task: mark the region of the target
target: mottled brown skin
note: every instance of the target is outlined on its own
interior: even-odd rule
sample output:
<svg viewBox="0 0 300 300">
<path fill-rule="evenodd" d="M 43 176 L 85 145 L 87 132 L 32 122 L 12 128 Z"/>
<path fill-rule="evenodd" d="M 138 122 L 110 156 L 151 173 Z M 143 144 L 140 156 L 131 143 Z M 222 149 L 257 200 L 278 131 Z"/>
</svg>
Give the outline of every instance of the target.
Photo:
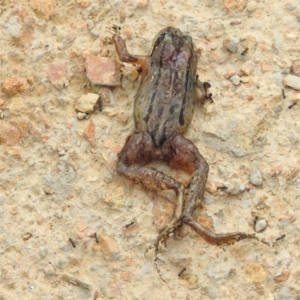
<svg viewBox="0 0 300 300">
<path fill-rule="evenodd" d="M 154 42 L 153 48 L 149 56 L 134 56 L 128 53 L 124 42 L 118 34 L 114 35 L 113 39 L 121 61 L 138 64 L 142 66 L 142 76 L 140 86 L 135 98 L 134 112 L 135 122 L 135 131 L 127 140 L 118 158 L 117 170 L 119 174 L 141 184 L 150 190 L 161 190 L 170 189 L 175 191 L 178 199 L 177 206 L 172 221 L 159 235 L 155 247 L 156 256 L 160 242 L 165 243 L 169 235 L 185 223 L 194 230 L 209 243 L 215 245 L 227 245 L 246 238 L 257 238 L 253 235 L 239 232 L 224 234 L 216 234 L 210 231 L 194 220 L 192 215 L 196 207 L 198 198 L 203 199 L 209 166 L 194 144 L 183 136 L 191 121 L 196 99 L 196 88 L 201 86 L 196 74 L 197 64 L 198 59 L 194 51 L 191 37 L 182 34 L 180 30 L 172 27 L 167 27 L 158 34 Z M 189 183 L 186 187 L 180 182 L 158 170 L 146 166 L 149 162 L 158 160 L 165 162 L 173 168 L 179 169 L 192 175 Z M 204 97 L 208 97 L 205 91 Z"/>
</svg>

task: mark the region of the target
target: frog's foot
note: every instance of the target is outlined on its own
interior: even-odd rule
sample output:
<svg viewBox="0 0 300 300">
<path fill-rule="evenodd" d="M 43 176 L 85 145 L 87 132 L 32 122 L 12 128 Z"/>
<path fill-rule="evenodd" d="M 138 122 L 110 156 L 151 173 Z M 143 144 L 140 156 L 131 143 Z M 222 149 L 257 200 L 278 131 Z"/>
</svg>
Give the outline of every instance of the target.
<svg viewBox="0 0 300 300">
<path fill-rule="evenodd" d="M 177 219 L 173 219 L 173 222 L 172 220 L 171 224 L 164 228 L 162 232 L 158 236 L 154 246 L 155 247 L 154 252 L 155 257 L 154 260 L 155 265 L 158 275 L 166 284 L 167 282 L 162 276 L 160 269 L 158 265 L 158 256 L 159 248 L 160 244 L 163 244 L 166 248 L 166 243 L 169 237 L 171 237 L 177 229 L 181 227 L 183 223 L 182 222 L 182 217 L 181 217 Z"/>
<path fill-rule="evenodd" d="M 231 245 L 235 243 L 236 242 L 246 239 L 254 239 L 265 244 L 272 247 L 272 243 L 264 240 L 256 236 L 256 234 L 248 234 L 241 232 L 236 232 L 224 234 L 218 234 L 214 233 L 203 226 L 199 223 L 195 221 L 192 217 L 182 217 L 182 222 L 188 225 L 204 239 L 204 240 L 210 244 L 219 246 L 226 245 Z"/>
<path fill-rule="evenodd" d="M 176 231 L 177 229 L 181 227 L 183 223 L 182 220 L 182 214 L 184 206 L 184 188 L 182 185 L 178 190 L 178 200 L 174 216 L 170 224 L 163 229 L 157 238 L 154 246 L 155 256 L 154 260 L 157 272 L 158 272 L 160 278 L 165 282 L 166 282 L 163 278 L 161 274 L 160 270 L 158 266 L 158 253 L 160 244 L 163 244 L 166 248 L 166 243 L 169 237 L 173 235 Z"/>
</svg>

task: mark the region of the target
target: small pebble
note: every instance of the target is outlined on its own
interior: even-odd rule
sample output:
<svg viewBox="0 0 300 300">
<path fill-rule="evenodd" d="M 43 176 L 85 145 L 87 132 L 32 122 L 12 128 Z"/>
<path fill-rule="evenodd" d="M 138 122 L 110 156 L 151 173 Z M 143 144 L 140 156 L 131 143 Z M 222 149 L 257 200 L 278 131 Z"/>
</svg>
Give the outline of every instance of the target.
<svg viewBox="0 0 300 300">
<path fill-rule="evenodd" d="M 49 66 L 48 71 L 48 77 L 50 81 L 56 88 L 61 89 L 67 86 L 68 85 L 67 72 L 67 68 L 66 64 L 62 63 L 57 63 L 59 64 L 53 64 Z"/>
<path fill-rule="evenodd" d="M 236 181 L 237 182 L 232 182 L 227 185 L 228 184 L 224 184 L 228 187 L 227 188 L 225 191 L 229 194 L 234 195 L 236 195 L 243 192 L 244 190 L 245 192 L 246 187 L 244 183 Z"/>
<path fill-rule="evenodd" d="M 300 93 L 295 92 L 291 94 L 288 96 L 288 99 L 291 101 L 300 101 Z"/>
<path fill-rule="evenodd" d="M 54 191 L 48 187 L 43 187 L 43 190 L 46 195 L 53 195 L 54 193 Z"/>
<path fill-rule="evenodd" d="M 249 75 L 251 74 L 255 66 L 255 63 L 251 60 L 246 61 L 241 67 L 241 70 L 244 74 Z"/>
<path fill-rule="evenodd" d="M 86 113 L 78 112 L 77 114 L 77 118 L 78 120 L 82 120 L 85 119 L 86 115 Z"/>
<path fill-rule="evenodd" d="M 19 207 L 15 206 L 11 208 L 10 213 L 13 215 L 17 215 L 18 213 L 18 208 Z"/>
<path fill-rule="evenodd" d="M 125 35 L 127 39 L 132 39 L 133 33 L 133 32 L 132 28 L 128 26 L 124 26 L 121 31 L 121 33 Z"/>
<path fill-rule="evenodd" d="M 211 299 L 216 299 L 217 297 L 217 288 L 213 286 L 208 286 L 207 288 L 206 286 L 206 291 L 208 295 Z"/>
<path fill-rule="evenodd" d="M 286 76 L 283 80 L 283 84 L 292 88 L 296 90 L 300 90 L 300 77 L 293 75 L 290 75 Z"/>
<path fill-rule="evenodd" d="M 195 289 L 199 288 L 198 278 L 197 275 L 186 273 L 184 273 L 179 279 L 179 284 L 188 288 L 189 289 Z"/>
<path fill-rule="evenodd" d="M 231 37 L 233 38 L 228 38 L 224 39 L 223 44 L 224 47 L 231 52 L 233 52 L 233 53 L 237 51 L 238 46 L 239 42 L 239 38 Z"/>
<path fill-rule="evenodd" d="M 264 230 L 266 228 L 267 224 L 266 220 L 264 219 L 260 219 L 262 220 L 257 221 L 255 225 L 255 230 L 256 232 L 260 232 Z"/>
<path fill-rule="evenodd" d="M 15 37 L 19 35 L 22 29 L 22 25 L 19 23 L 19 19 L 17 15 L 12 15 L 5 23 L 4 25 L 8 33 L 9 34 L 13 37 Z"/>
<path fill-rule="evenodd" d="M 30 233 L 25 233 L 23 236 L 23 240 L 25 241 L 30 239 L 32 236 L 32 234 Z"/>
<path fill-rule="evenodd" d="M 268 275 L 268 271 L 265 270 L 264 266 L 260 263 L 256 262 L 252 262 L 245 266 L 244 270 L 245 272 L 246 280 L 253 283 L 261 283 L 265 281 L 269 274 Z"/>
<path fill-rule="evenodd" d="M 87 77 L 93 85 L 117 86 L 119 86 L 121 82 L 120 81 L 120 70 L 119 65 L 117 61 L 109 57 L 102 57 L 91 55 L 86 55 L 86 73 Z"/>
<path fill-rule="evenodd" d="M 245 76 L 242 76 L 241 78 L 241 82 L 245 83 L 249 82 L 249 77 Z"/>
<path fill-rule="evenodd" d="M 226 10 L 230 12 L 235 12 L 235 13 L 243 11 L 247 4 L 247 0 L 222 0 L 222 2 Z"/>
<path fill-rule="evenodd" d="M 41 258 L 45 258 L 47 256 L 48 252 L 49 251 L 45 248 L 41 248 L 40 247 L 39 254 Z"/>
<path fill-rule="evenodd" d="M 99 95 L 94 93 L 87 93 L 89 94 L 82 95 L 77 101 L 75 106 L 75 110 L 79 112 L 87 114 L 88 113 L 92 113 L 94 110 L 97 104 L 99 99 Z M 77 116 L 78 118 L 78 115 Z"/>
<path fill-rule="evenodd" d="M 58 152 L 59 156 L 64 156 L 66 152 L 65 150 L 61 150 Z"/>
<path fill-rule="evenodd" d="M 254 1 L 249 1 L 246 7 L 247 11 L 250 12 L 254 12 L 257 8 L 257 3 Z"/>
<path fill-rule="evenodd" d="M 274 282 L 278 284 L 282 283 L 283 282 L 287 281 L 290 276 L 290 271 L 288 270 L 283 270 L 280 275 L 277 276 L 273 278 Z"/>
<path fill-rule="evenodd" d="M 245 191 L 246 186 L 245 185 L 242 181 L 235 179 L 237 180 L 232 180 L 229 184 L 225 183 L 225 185 L 227 188 L 225 191 L 230 194 L 235 195 L 240 193 L 244 191 Z"/>
<path fill-rule="evenodd" d="M 55 270 L 51 264 L 48 265 L 43 268 L 44 273 L 49 276 L 51 276 L 55 274 L 56 273 Z"/>
<path fill-rule="evenodd" d="M 241 80 L 239 75 L 232 75 L 234 76 L 230 77 L 230 81 L 235 85 L 239 85 L 240 84 L 240 80 Z"/>
<path fill-rule="evenodd" d="M 130 81 L 133 82 L 137 80 L 139 76 L 139 74 L 137 70 L 136 69 L 132 69 L 125 77 Z"/>
<path fill-rule="evenodd" d="M 29 87 L 30 87 L 26 78 L 24 77 L 13 77 L 6 79 L 2 84 L 2 91 L 6 93 L 9 96 L 17 95 L 25 92 L 28 91 Z"/>
<path fill-rule="evenodd" d="M 213 41 L 209 44 L 211 45 L 209 46 L 211 50 L 215 50 L 219 47 L 218 46 L 217 42 Z"/>
<path fill-rule="evenodd" d="M 257 186 L 258 185 L 262 185 L 263 181 L 262 175 L 260 171 L 261 170 L 256 169 L 252 171 L 250 175 L 250 181 L 252 184 Z"/>
<path fill-rule="evenodd" d="M 293 62 L 291 68 L 291 74 L 298 76 L 300 76 L 300 60 L 297 60 Z"/>
<path fill-rule="evenodd" d="M 224 73 L 224 78 L 226 79 L 230 79 L 230 77 L 231 77 L 237 73 L 236 70 L 232 70 L 234 69 L 226 71 L 225 75 Z"/>
</svg>

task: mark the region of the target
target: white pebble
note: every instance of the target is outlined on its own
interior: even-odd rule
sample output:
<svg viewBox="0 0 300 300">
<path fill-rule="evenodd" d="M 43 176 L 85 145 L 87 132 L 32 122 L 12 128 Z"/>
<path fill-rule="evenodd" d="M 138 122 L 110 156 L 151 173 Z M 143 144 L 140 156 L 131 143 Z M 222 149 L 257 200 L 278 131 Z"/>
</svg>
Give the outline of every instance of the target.
<svg viewBox="0 0 300 300">
<path fill-rule="evenodd" d="M 67 153 L 66 152 L 65 150 L 61 150 L 59 151 L 58 152 L 59 156 L 63 156 Z"/>
<path fill-rule="evenodd" d="M 213 50 L 217 49 L 218 45 L 215 41 L 215 44 L 214 42 L 210 45 L 210 49 Z"/>
<path fill-rule="evenodd" d="M 235 85 L 239 85 L 241 78 L 240 80 L 240 76 L 236 75 L 234 75 L 230 77 L 230 81 Z"/>
<path fill-rule="evenodd" d="M 257 221 L 255 225 L 255 230 L 256 232 L 260 232 L 264 230 L 266 228 L 267 224 L 266 220 L 264 219 L 260 219 L 262 220 Z"/>
<path fill-rule="evenodd" d="M 257 8 L 257 3 L 255 1 L 251 1 L 247 4 L 246 8 L 248 12 L 254 12 Z"/>
<path fill-rule="evenodd" d="M 22 25 L 19 23 L 19 19 L 17 13 L 16 15 L 12 15 L 6 22 L 5 25 L 4 25 L 8 33 L 13 37 L 15 37 L 19 35 L 22 29 Z"/>
<path fill-rule="evenodd" d="M 262 175 L 260 171 L 261 170 L 255 169 L 254 171 L 253 169 L 250 175 L 250 182 L 254 185 L 262 185 L 263 181 Z"/>
<path fill-rule="evenodd" d="M 232 180 L 229 184 L 225 183 L 225 186 L 227 186 L 227 189 L 225 191 L 230 194 L 235 195 L 240 193 L 246 190 L 244 189 L 246 188 L 244 183 L 237 179 L 236 180 Z"/>
<path fill-rule="evenodd" d="M 290 75 L 286 76 L 283 80 L 283 84 L 292 88 L 296 90 L 300 90 L 300 77 L 292 75 Z"/>
<path fill-rule="evenodd" d="M 56 273 L 55 270 L 52 265 L 48 264 L 50 265 L 45 266 L 43 269 L 44 273 L 49 276 L 51 276 L 55 274 Z"/>
<path fill-rule="evenodd" d="M 230 37 L 232 38 L 229 38 L 224 41 L 224 45 L 229 51 L 233 53 L 237 51 L 238 46 L 239 42 L 239 38 L 234 37 Z"/>
<path fill-rule="evenodd" d="M 87 118 L 86 117 L 86 113 L 78 112 L 77 115 L 77 119 L 80 120 Z"/>
</svg>

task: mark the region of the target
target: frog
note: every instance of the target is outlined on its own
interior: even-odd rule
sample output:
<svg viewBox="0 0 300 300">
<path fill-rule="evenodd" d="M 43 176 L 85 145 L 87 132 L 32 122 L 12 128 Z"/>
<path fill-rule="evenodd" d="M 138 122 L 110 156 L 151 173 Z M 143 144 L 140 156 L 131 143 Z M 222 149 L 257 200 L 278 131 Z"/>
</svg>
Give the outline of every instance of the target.
<svg viewBox="0 0 300 300">
<path fill-rule="evenodd" d="M 198 101 L 202 102 L 206 99 L 213 99 L 208 91 L 210 84 L 206 82 L 201 82 L 197 73 L 198 55 L 195 51 L 192 38 L 182 32 L 177 28 L 169 26 L 161 30 L 154 39 L 152 49 L 149 56 L 133 55 L 128 52 L 125 42 L 117 32 L 113 36 L 113 41 L 120 61 L 128 63 L 140 65 L 141 69 L 141 78 L 139 87 L 135 96 L 134 109 L 134 119 L 135 127 L 134 131 L 127 139 L 118 156 L 116 169 L 118 174 L 153 191 L 171 190 L 175 192 L 176 202 L 173 217 L 169 224 L 159 233 L 154 246 L 155 250 L 155 262 L 157 260 L 160 244 L 166 245 L 167 239 L 181 228 L 185 224 L 189 226 L 208 243 L 216 246 L 228 245 L 244 239 L 258 239 L 255 234 L 249 234 L 241 232 L 223 233 L 215 233 L 202 225 L 193 218 L 193 213 L 199 205 L 198 199 L 203 200 L 209 169 L 209 165 L 193 142 L 183 136 L 191 123 L 194 109 Z M 165 163 L 174 169 L 182 171 L 190 175 L 190 179 L 186 185 L 159 170 L 146 166 L 153 161 L 157 161 Z"/>
</svg>

